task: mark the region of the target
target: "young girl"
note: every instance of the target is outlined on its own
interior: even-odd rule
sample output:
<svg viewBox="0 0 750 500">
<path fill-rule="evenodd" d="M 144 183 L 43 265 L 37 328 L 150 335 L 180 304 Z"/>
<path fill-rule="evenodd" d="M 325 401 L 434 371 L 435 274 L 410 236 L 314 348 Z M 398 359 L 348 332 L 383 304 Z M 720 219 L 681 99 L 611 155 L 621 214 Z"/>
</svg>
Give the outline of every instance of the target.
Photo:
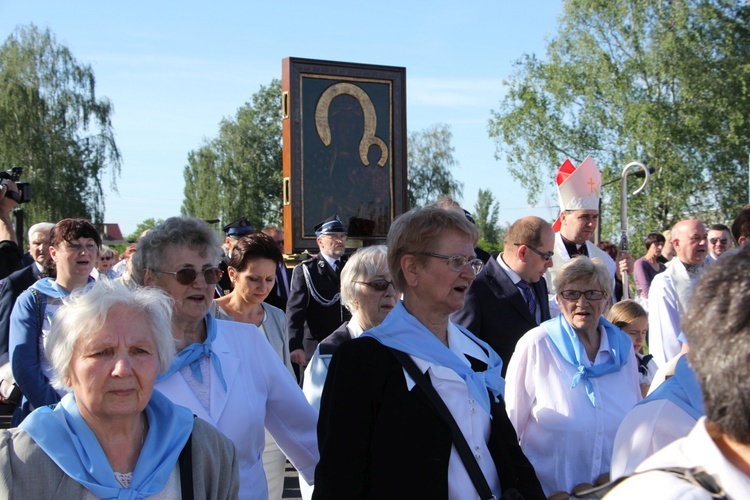
<svg viewBox="0 0 750 500">
<path fill-rule="evenodd" d="M 640 377 L 641 390 L 644 397 L 646 396 L 655 374 L 658 368 L 651 355 L 642 355 L 642 349 L 645 343 L 648 330 L 648 317 L 646 312 L 643 307 L 633 300 L 624 300 L 613 305 L 608 314 L 607 319 L 622 330 L 629 335 L 633 343 L 635 354 L 638 361 L 638 366 Z"/>
</svg>

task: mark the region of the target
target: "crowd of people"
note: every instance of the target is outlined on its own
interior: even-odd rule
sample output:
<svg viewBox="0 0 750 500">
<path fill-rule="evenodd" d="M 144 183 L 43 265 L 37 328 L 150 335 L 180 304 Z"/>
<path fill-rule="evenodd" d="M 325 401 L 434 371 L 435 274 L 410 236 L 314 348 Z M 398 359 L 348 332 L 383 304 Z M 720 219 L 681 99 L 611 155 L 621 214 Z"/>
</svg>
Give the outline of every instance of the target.
<svg viewBox="0 0 750 500">
<path fill-rule="evenodd" d="M 750 204 L 741 209 L 731 226 L 689 218 L 676 222 L 667 233 L 649 232 L 637 260 L 608 243 L 592 244 L 598 221 L 601 174 L 589 157 L 577 167 L 568 160 L 557 173 L 561 212 L 554 225 L 538 217 L 522 217 L 508 228 L 499 255 L 477 252 L 478 231 L 471 216 L 449 198 L 402 214 L 392 222 L 385 244 L 349 249 L 346 224 L 335 213 L 314 227 L 319 253 L 289 270 L 284 262 L 284 230 L 273 225 L 256 231 L 244 217 L 223 226 L 224 242 L 205 220 L 176 216 L 145 232 L 120 255 L 103 244 L 96 228 L 83 218 L 31 225 L 28 256 L 21 253 L 6 216 L 0 217 L 0 250 L 4 258 L 0 286 L 0 354 L 5 354 L 7 370 L 0 369 L 0 410 L 12 414 L 10 428 L 0 432 L 0 498 L 281 498 L 287 459 L 299 473 L 303 497 L 318 499 L 379 498 L 634 498 L 750 498 L 750 390 L 746 359 L 750 356 Z M 13 206 L 2 198 L 0 210 Z"/>
</svg>

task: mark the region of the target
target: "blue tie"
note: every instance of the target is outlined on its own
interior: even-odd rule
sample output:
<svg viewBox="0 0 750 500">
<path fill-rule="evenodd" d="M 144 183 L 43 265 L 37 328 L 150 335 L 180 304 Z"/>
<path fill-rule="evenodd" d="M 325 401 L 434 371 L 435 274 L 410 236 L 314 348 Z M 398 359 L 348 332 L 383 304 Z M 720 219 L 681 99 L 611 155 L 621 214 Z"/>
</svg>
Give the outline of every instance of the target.
<svg viewBox="0 0 750 500">
<path fill-rule="evenodd" d="M 537 306 L 535 297 L 533 291 L 528 283 L 521 279 L 516 285 L 522 293 L 532 318 L 536 323 L 536 310 Z"/>
</svg>

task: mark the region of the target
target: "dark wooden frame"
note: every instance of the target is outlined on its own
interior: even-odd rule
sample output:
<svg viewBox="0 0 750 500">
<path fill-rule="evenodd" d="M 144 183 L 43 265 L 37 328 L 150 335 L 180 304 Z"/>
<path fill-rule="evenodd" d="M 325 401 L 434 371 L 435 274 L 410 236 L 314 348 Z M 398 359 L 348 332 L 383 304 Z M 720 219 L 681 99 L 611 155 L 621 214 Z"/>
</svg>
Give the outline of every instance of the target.
<svg viewBox="0 0 750 500">
<path fill-rule="evenodd" d="M 343 186 L 351 186 L 348 196 L 355 199 L 364 191 L 376 200 L 389 200 L 380 207 L 370 208 L 373 219 L 359 218 L 350 230 L 349 247 L 383 243 L 391 222 L 407 209 L 406 146 L 406 101 L 405 68 L 293 58 L 285 58 L 282 65 L 283 203 L 285 240 L 285 253 L 290 254 L 304 251 L 317 252 L 318 248 L 312 227 L 330 214 L 323 215 L 324 207 L 336 206 Z M 358 165 L 352 162 L 350 154 L 334 153 L 338 149 L 330 147 L 337 138 L 329 121 L 333 103 L 343 92 L 351 102 L 358 102 L 359 106 L 350 106 L 354 111 L 341 120 L 360 112 L 362 124 L 353 125 L 367 131 L 367 118 L 376 118 L 378 133 L 357 135 L 359 147 Z M 321 128 L 315 128 L 321 116 L 325 116 L 329 145 L 325 145 Z M 365 183 L 350 182 L 359 174 L 374 179 L 372 189 Z M 342 219 L 347 226 L 353 210 L 343 210 Z M 344 132 L 337 135 L 347 137 L 349 147 L 355 135 Z M 316 160 L 323 154 L 327 154 L 325 162 Z M 326 177 L 329 173 L 335 182 L 327 182 Z M 370 137 L 373 142 L 368 145 L 363 137 Z M 351 167 L 365 167 L 356 173 Z M 348 173 L 348 178 L 342 179 L 341 172 Z M 315 193 L 305 193 L 304 186 Z M 309 140 L 315 131 L 316 141 Z M 325 202 L 320 206 L 316 202 L 321 199 Z M 348 130 L 339 125 L 338 131 Z M 371 198 L 367 208 L 374 204 Z M 321 107 L 325 112 L 319 116 Z M 364 208 L 364 198 L 360 204 Z"/>
</svg>

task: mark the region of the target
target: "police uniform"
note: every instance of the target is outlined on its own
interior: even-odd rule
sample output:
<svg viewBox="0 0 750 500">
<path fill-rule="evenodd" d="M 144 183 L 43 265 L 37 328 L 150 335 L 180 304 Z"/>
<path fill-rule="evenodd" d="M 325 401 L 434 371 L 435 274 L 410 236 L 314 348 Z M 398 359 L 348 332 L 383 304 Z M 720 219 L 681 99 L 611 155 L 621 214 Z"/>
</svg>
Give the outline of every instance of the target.
<svg viewBox="0 0 750 500">
<path fill-rule="evenodd" d="M 253 232 L 251 225 L 245 218 L 241 218 L 223 227 L 226 236 L 238 239 Z M 218 267 L 223 273 L 222 277 L 217 284 L 216 296 L 219 297 L 225 295 L 233 290 L 233 286 L 230 279 L 228 271 L 228 263 L 230 259 L 230 256 L 225 255 L 220 262 Z"/>
<path fill-rule="evenodd" d="M 327 262 L 322 253 L 297 265 L 292 274 L 286 312 L 290 351 L 304 348 L 306 360 L 310 360 L 318 344 L 352 316 L 342 305 L 340 298 L 340 282 L 339 275 L 347 256 L 341 256 L 338 272 Z M 315 226 L 316 235 L 347 233 L 337 214 Z"/>
</svg>

